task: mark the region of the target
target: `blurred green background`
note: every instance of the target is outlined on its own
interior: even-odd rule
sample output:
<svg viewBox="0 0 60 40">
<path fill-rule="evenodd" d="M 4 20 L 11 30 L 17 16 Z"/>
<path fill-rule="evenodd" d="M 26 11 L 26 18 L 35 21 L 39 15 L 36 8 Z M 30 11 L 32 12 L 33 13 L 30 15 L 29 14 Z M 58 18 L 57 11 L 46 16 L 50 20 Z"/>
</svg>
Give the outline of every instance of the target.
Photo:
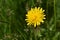
<svg viewBox="0 0 60 40">
<path fill-rule="evenodd" d="M 60 40 L 60 0 L 0 0 L 0 40 Z M 27 26 L 25 20 L 26 16 L 25 16 L 27 12 L 30 8 L 32 8 L 33 7 L 41 7 L 45 10 L 46 18 L 45 23 L 40 25 L 39 27 L 34 28 L 31 26 L 32 27 Z"/>
</svg>

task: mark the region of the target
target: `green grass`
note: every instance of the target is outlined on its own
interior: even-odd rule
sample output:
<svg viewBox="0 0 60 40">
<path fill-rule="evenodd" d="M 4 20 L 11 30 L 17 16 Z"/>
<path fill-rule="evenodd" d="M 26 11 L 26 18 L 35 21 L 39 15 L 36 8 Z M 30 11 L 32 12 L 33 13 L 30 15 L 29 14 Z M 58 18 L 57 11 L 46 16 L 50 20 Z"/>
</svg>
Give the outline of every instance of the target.
<svg viewBox="0 0 60 40">
<path fill-rule="evenodd" d="M 60 0 L 0 0 L 0 40 L 60 40 Z M 41 7 L 45 10 L 46 18 L 45 23 L 40 25 L 39 27 L 35 28 L 31 27 L 33 26 L 29 27 L 27 26 L 25 20 L 26 17 L 25 16 L 27 12 L 31 7 Z"/>
</svg>

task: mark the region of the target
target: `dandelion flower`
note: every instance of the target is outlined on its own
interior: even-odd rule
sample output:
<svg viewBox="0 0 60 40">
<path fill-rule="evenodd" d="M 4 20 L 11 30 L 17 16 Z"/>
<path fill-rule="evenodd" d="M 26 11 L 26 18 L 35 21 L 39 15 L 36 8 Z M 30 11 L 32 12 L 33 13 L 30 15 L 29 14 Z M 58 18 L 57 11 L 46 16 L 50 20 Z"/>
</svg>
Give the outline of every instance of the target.
<svg viewBox="0 0 60 40">
<path fill-rule="evenodd" d="M 25 21 L 27 22 L 27 25 L 33 25 L 35 27 L 38 25 L 42 25 L 40 24 L 44 22 L 43 18 L 44 19 L 47 19 L 45 17 L 46 15 L 44 13 L 45 10 L 41 9 L 43 8 L 37 7 L 39 8 L 35 7 L 36 8 L 30 8 L 32 9 L 27 12 Z"/>
</svg>

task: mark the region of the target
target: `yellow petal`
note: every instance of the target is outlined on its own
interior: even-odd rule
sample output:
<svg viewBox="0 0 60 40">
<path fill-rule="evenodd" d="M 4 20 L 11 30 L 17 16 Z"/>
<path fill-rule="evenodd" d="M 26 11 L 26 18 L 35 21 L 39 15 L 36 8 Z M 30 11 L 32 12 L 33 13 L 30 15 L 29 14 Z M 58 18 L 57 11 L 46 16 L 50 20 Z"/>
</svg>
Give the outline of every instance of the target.
<svg viewBox="0 0 60 40">
<path fill-rule="evenodd" d="M 28 16 L 28 14 L 25 15 Z"/>
<path fill-rule="evenodd" d="M 44 23 L 43 19 L 42 22 L 43 23 Z"/>
<path fill-rule="evenodd" d="M 42 18 L 45 19 L 47 18 Z"/>
<path fill-rule="evenodd" d="M 41 7 L 38 7 L 38 11 L 40 8 Z"/>
<path fill-rule="evenodd" d="M 42 8 L 39 10 L 42 11 Z"/>
<path fill-rule="evenodd" d="M 36 23 L 35 22 L 34 27 L 36 27 Z"/>
<path fill-rule="evenodd" d="M 37 25 L 40 25 L 40 22 L 37 22 Z"/>
<path fill-rule="evenodd" d="M 25 19 L 25 21 L 27 20 L 29 19 Z"/>
<path fill-rule="evenodd" d="M 42 11 L 45 12 L 45 10 Z"/>
<path fill-rule="evenodd" d="M 30 25 L 30 23 L 27 23 L 27 25 Z"/>
<path fill-rule="evenodd" d="M 44 16 L 46 16 L 45 14 Z"/>
</svg>

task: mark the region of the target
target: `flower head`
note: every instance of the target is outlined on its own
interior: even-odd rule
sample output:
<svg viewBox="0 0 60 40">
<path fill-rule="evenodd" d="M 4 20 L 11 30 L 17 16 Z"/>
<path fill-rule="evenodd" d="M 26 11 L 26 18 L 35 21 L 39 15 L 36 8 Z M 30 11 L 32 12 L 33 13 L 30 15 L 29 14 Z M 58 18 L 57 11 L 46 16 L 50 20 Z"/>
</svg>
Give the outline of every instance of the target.
<svg viewBox="0 0 60 40">
<path fill-rule="evenodd" d="M 30 8 L 32 9 L 28 11 L 26 15 L 26 19 L 25 19 L 27 23 L 27 25 L 34 25 L 35 28 L 36 26 L 41 24 L 41 21 L 43 23 L 44 22 L 43 19 L 46 19 L 44 13 L 45 10 L 41 9 L 43 8 L 37 7 L 39 8 L 35 7 L 36 8 Z"/>
</svg>

